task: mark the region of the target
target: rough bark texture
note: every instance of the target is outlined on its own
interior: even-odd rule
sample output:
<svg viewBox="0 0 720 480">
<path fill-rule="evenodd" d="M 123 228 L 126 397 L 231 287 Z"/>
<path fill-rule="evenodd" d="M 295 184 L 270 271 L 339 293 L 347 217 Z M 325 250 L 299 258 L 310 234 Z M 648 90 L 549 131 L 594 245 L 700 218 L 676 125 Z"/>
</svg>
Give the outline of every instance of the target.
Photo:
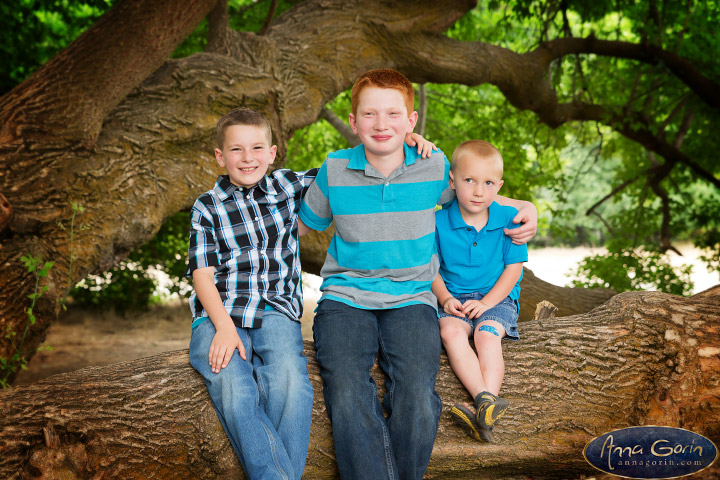
<svg viewBox="0 0 720 480">
<path fill-rule="evenodd" d="M 453 403 L 469 399 L 443 357 L 437 388 L 445 406 L 427 478 L 576 478 L 594 471 L 583 459 L 582 449 L 590 439 L 612 429 L 636 425 L 663 425 L 683 427 L 720 442 L 720 286 L 690 298 L 639 292 L 621 294 L 589 313 L 567 317 L 535 319 L 522 323 L 521 341 L 505 344 L 507 370 L 502 394 L 511 401 L 510 409 L 495 429 L 496 444 L 479 444 L 463 434 L 449 419 L 448 410 Z M 224 478 L 235 478 L 241 470 L 211 406 L 201 377 L 188 365 L 187 351 L 177 351 L 108 367 L 88 368 L 0 393 L 0 476 L 4 478 Z M 336 478 L 330 427 L 324 409 L 319 376 L 310 342 L 306 346 L 315 398 L 311 443 L 305 478 Z M 718 475 L 720 468 L 716 465 L 706 475 Z M 381 384 L 382 376 L 376 371 L 375 378 Z"/>
</svg>

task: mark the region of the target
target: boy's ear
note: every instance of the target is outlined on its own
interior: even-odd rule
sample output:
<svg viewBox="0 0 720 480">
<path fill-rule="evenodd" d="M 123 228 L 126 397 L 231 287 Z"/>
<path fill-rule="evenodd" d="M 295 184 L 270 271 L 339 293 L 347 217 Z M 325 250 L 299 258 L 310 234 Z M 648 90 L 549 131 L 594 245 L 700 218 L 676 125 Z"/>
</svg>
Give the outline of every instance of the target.
<svg viewBox="0 0 720 480">
<path fill-rule="evenodd" d="M 418 119 L 418 113 L 417 111 L 413 111 L 409 116 L 409 128 L 408 133 L 410 133 L 413 131 Z"/>
<path fill-rule="evenodd" d="M 214 154 L 215 152 L 215 157 L 218 163 L 221 167 L 225 167 L 225 163 L 222 155 L 222 151 L 220 149 L 216 148 L 215 147 Z"/>
<path fill-rule="evenodd" d="M 452 169 L 449 173 L 449 184 L 450 188 L 455 189 L 453 171 L 452 173 Z"/>
<path fill-rule="evenodd" d="M 504 183 L 504 180 L 500 180 L 498 183 L 498 192 L 503 185 Z"/>
<path fill-rule="evenodd" d="M 358 132 L 357 131 L 355 117 L 356 116 L 352 113 L 350 113 L 349 116 L 349 123 L 354 134 L 355 132 L 356 136 Z"/>
<path fill-rule="evenodd" d="M 277 147 L 276 145 L 272 145 L 269 150 L 270 158 L 269 164 L 270 163 L 271 165 L 274 161 L 276 157 L 277 151 Z"/>
</svg>

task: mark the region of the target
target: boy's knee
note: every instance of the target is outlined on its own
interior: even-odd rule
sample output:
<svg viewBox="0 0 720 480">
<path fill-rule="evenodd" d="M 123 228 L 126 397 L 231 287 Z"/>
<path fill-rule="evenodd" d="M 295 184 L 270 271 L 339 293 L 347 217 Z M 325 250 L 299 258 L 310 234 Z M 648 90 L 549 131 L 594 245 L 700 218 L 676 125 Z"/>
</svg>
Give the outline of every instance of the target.
<svg viewBox="0 0 720 480">
<path fill-rule="evenodd" d="M 483 334 L 481 333 L 486 332 L 489 334 L 499 338 L 500 334 L 498 330 L 495 326 L 486 324 L 481 324 L 483 325 L 479 325 L 476 329 L 476 335 L 479 334 Z"/>
<path fill-rule="evenodd" d="M 467 341 L 468 336 L 466 331 L 460 326 L 452 324 L 454 325 L 445 325 L 441 327 L 440 334 L 443 343 L 453 343 L 459 341 Z"/>
</svg>

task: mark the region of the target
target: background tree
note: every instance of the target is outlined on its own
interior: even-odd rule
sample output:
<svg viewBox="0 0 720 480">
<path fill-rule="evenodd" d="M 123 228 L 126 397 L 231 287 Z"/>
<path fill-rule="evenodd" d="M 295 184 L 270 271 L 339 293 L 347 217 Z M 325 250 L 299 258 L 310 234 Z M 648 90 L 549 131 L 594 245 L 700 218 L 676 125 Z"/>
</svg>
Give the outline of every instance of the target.
<svg viewBox="0 0 720 480">
<path fill-rule="evenodd" d="M 0 222 L 1 226 L 0 328 L 8 334 L 0 346 L 0 358 L 13 354 L 12 334 L 27 325 L 26 300 L 35 283 L 19 259 L 26 254 L 55 261 L 44 286 L 49 288 L 34 306 L 37 323 L 26 342 L 28 357 L 41 340 L 68 287 L 89 273 L 105 271 L 156 234 L 164 219 L 184 208 L 213 182 L 217 173 L 211 157 L 213 124 L 222 113 L 240 104 L 259 109 L 271 117 L 282 166 L 292 133 L 317 121 L 326 104 L 342 93 L 362 70 L 381 67 L 394 67 L 428 90 L 426 134 L 449 153 L 459 140 L 471 137 L 491 138 L 508 159 L 506 194 L 525 197 L 532 185 L 545 185 L 552 202 L 562 206 L 572 191 L 572 178 L 554 181 L 562 153 L 575 146 L 590 149 L 589 163 L 615 162 L 613 186 L 606 196 L 628 204 L 605 215 L 602 191 L 589 212 L 600 214 L 620 252 L 655 245 L 655 253 L 671 249 L 672 232 L 698 230 L 708 245 L 717 239 L 717 224 L 700 225 L 717 196 L 716 128 L 719 101 L 717 67 L 710 54 L 717 45 L 718 6 L 712 2 L 657 2 L 598 4 L 586 1 L 555 1 L 467 2 L 375 2 L 305 1 L 292 5 L 261 1 L 267 14 L 256 33 L 232 29 L 227 2 L 124 0 L 113 7 L 75 41 L 0 100 Z M 172 53 L 207 16 L 206 51 L 168 61 Z M 74 230 L 68 229 L 76 204 L 85 207 Z M 319 265 L 321 259 L 303 253 L 305 266 Z M 468 103 L 465 109 L 454 108 L 450 93 Z"/>
</svg>

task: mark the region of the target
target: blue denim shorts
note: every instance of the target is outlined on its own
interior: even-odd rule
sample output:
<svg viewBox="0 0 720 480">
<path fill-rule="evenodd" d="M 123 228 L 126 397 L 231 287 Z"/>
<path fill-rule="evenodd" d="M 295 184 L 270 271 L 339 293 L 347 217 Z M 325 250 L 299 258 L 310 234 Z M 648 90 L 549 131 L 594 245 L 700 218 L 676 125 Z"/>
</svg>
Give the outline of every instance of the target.
<svg viewBox="0 0 720 480">
<path fill-rule="evenodd" d="M 519 335 L 517 327 L 517 322 L 519 310 L 517 303 L 508 296 L 497 305 L 483 313 L 480 317 L 473 319 L 455 316 L 445 313 L 441 305 L 438 305 L 438 318 L 447 317 L 459 318 L 471 326 L 473 333 L 479 324 L 484 321 L 490 320 L 495 321 L 501 324 L 505 330 L 508 339 L 515 340 L 519 340 Z M 460 303 L 464 303 L 468 300 L 480 300 L 486 295 L 477 291 L 472 293 L 454 295 Z"/>
</svg>

